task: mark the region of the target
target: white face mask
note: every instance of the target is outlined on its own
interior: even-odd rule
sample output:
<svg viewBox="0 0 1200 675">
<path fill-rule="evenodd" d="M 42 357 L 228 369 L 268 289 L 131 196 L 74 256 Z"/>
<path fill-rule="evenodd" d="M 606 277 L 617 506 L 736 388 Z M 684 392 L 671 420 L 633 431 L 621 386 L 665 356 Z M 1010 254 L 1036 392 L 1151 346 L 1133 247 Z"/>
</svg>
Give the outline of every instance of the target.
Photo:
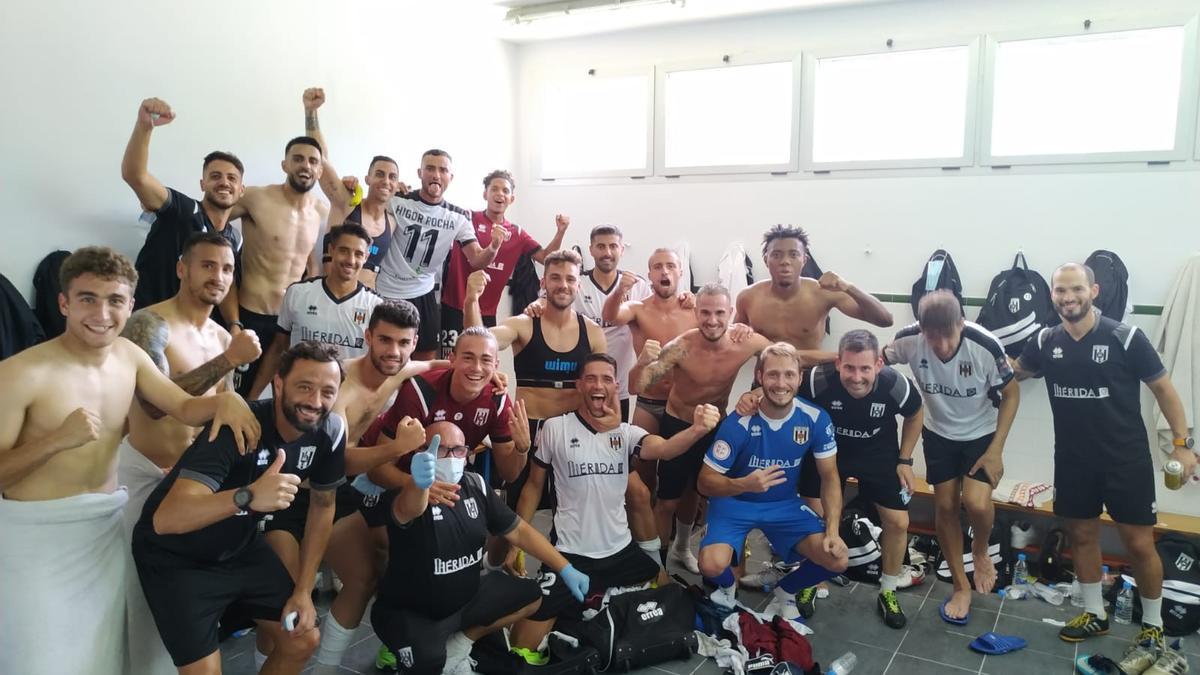
<svg viewBox="0 0 1200 675">
<path fill-rule="evenodd" d="M 456 484 L 460 481 L 463 475 L 467 458 L 443 457 L 436 460 L 435 476 L 438 481 L 449 483 Z"/>
</svg>

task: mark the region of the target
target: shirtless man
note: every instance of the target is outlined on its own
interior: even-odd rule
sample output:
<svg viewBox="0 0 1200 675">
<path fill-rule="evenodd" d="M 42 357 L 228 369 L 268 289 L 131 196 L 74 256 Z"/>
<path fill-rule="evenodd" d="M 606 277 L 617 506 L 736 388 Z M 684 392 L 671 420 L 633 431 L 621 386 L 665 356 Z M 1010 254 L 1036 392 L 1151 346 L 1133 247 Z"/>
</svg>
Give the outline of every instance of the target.
<svg viewBox="0 0 1200 675">
<path fill-rule="evenodd" d="M 329 206 L 311 192 L 322 174 L 322 151 L 318 142 L 311 137 L 301 136 L 288 141 L 281 167 L 288 176 L 283 184 L 246 188 L 243 197 L 232 210 L 230 218 L 242 218 L 242 231 L 245 241 L 241 262 L 241 276 L 220 306 L 221 315 L 233 334 L 243 329 L 253 330 L 260 336 L 273 335 L 285 291 L 289 285 L 306 275 L 315 276 L 318 270 L 311 256 L 322 222 L 326 222 Z M 238 393 L 246 395 L 253 384 L 260 360 L 238 368 L 234 378 Z"/>
<path fill-rule="evenodd" d="M 690 426 L 692 413 L 697 405 L 711 404 L 721 411 L 727 410 L 730 393 L 740 368 L 772 342 L 756 332 L 743 341 L 735 342 L 727 333 L 734 309 L 728 290 L 719 284 L 711 283 L 702 287 L 696 298 L 695 316 L 698 327 L 684 332 L 661 347 L 658 341 L 648 338 L 630 375 L 631 382 L 637 382 L 637 391 L 647 391 L 670 375 L 673 381 L 658 433 L 667 439 Z M 660 541 L 667 541 L 675 524 L 675 536 L 668 555 L 693 572 L 698 569 L 698 562 L 688 546 L 699 497 L 694 489 L 704 455 L 713 441 L 713 434 L 709 434 L 684 454 L 671 460 L 659 462 L 656 503 L 654 509 Z M 660 553 L 665 565 L 669 550 L 663 548 Z"/>
<path fill-rule="evenodd" d="M 124 627 L 127 544 L 120 531 L 127 494 L 117 486 L 117 452 L 135 396 L 187 425 L 198 426 L 212 420 L 212 435 L 225 425 L 231 428 L 239 450 L 256 445 L 261 430 L 245 402 L 232 393 L 192 397 L 169 380 L 146 353 L 119 335 L 130 315 L 137 276 L 130 260 L 106 247 L 85 247 L 68 256 L 61 267 L 59 306 L 67 321 L 64 334 L 0 362 L 0 405 L 0 578 L 0 673 L 58 673 L 62 668 L 60 642 L 65 634 L 88 655 L 88 671 L 100 675 L 124 673 L 126 639 Z"/>
<path fill-rule="evenodd" d="M 262 353 L 254 331 L 243 331 L 234 339 L 209 316 L 234 281 L 234 252 L 230 241 L 217 232 L 196 235 L 185 244 L 181 258 L 176 264 L 182 288 L 173 298 L 133 312 L 122 335 L 147 352 L 156 366 L 189 394 L 200 395 L 232 390 L 230 373 L 237 366 L 254 360 Z M 119 448 L 118 478 L 130 496 L 125 509 L 125 531 L 128 536 L 139 518 L 146 499 L 195 438 L 199 430 L 166 416 L 142 400 L 140 405 L 130 407 L 128 437 Z M 175 673 L 174 665 L 162 644 L 134 568 L 130 564 L 127 590 L 130 663 L 134 673 Z"/>
<path fill-rule="evenodd" d="M 329 146 L 321 131 L 317 111 L 326 101 L 324 90 L 320 88 L 309 88 L 304 91 L 305 133 L 316 140 L 324 150 L 320 186 L 330 203 L 327 225 L 322 240 L 322 263 L 327 264 L 333 261 L 330 256 L 330 231 L 334 226 L 346 223 L 357 223 L 365 228 L 372 240 L 367 259 L 357 279 L 373 290 L 383 255 L 388 248 L 395 229 L 395 218 L 388 209 L 389 200 L 396 192 L 407 192 L 407 187 L 400 181 L 398 163 L 386 155 L 376 155 L 370 162 L 365 180 L 368 188 L 367 193 L 358 204 L 352 204 L 356 192 L 345 186 L 329 159 Z"/>
<path fill-rule="evenodd" d="M 837 309 L 847 316 L 881 327 L 890 327 L 894 321 L 891 313 L 875 298 L 831 271 L 824 272 L 819 280 L 804 278 L 800 274 L 807 258 L 809 238 L 803 229 L 789 226 L 776 225 L 765 233 L 763 239 L 763 258 L 771 279 L 758 282 L 742 291 L 736 299 L 736 320 L 746 323 L 771 340 L 789 342 L 811 361 L 828 362 L 836 359 L 836 353 L 821 351 L 825 320 L 832 309 Z"/>
</svg>

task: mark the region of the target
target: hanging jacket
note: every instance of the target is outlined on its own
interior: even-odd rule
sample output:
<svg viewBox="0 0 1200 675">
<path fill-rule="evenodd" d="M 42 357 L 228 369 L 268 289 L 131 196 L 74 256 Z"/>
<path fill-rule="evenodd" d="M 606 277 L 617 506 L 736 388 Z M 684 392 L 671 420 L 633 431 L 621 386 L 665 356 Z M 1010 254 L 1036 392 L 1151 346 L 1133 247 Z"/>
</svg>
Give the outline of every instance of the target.
<svg viewBox="0 0 1200 675">
<path fill-rule="evenodd" d="M 65 332 L 65 319 L 59 310 L 58 297 L 60 292 L 59 271 L 63 261 L 70 255 L 70 251 L 58 250 L 49 254 L 41 261 L 36 269 L 33 280 L 34 290 L 34 312 L 45 334 L 46 339 L 51 339 Z"/>
<path fill-rule="evenodd" d="M 0 361 L 41 342 L 45 339 L 45 334 L 38 320 L 22 295 L 5 276 L 0 275 Z"/>
<path fill-rule="evenodd" d="M 690 244 L 685 240 L 681 240 L 674 243 L 670 248 L 675 251 L 680 259 L 681 276 L 678 287 L 680 292 L 687 290 L 695 293 L 699 291 L 699 286 L 696 282 L 694 273 L 692 268 Z M 736 294 L 731 297 L 736 298 Z"/>
<path fill-rule="evenodd" d="M 1158 323 L 1148 334 L 1151 344 L 1160 355 L 1166 370 L 1183 403 L 1189 428 L 1194 436 L 1200 423 L 1200 253 L 1187 260 L 1169 291 Z M 1164 452 L 1152 452 L 1156 465 L 1160 465 L 1165 453 L 1172 450 L 1173 435 L 1168 424 L 1148 390 L 1143 389 L 1142 415 L 1151 439 L 1151 447 Z"/>
<path fill-rule="evenodd" d="M 512 303 L 511 315 L 516 316 L 523 312 L 528 305 L 538 299 L 540 288 L 540 279 L 531 254 L 522 254 L 514 266 L 513 272 L 507 284 Z"/>
<path fill-rule="evenodd" d="M 729 290 L 731 298 L 736 300 L 741 291 L 754 283 L 752 261 L 740 243 L 735 242 L 727 247 L 718 263 L 717 270 L 717 281 Z"/>
</svg>

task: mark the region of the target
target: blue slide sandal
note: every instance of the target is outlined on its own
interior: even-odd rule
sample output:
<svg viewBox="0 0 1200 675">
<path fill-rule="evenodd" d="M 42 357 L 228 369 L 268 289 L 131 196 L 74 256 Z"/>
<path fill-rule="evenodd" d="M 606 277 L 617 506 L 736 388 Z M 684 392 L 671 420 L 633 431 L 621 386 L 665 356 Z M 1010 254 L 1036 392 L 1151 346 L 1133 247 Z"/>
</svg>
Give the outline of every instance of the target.
<svg viewBox="0 0 1200 675">
<path fill-rule="evenodd" d="M 946 612 L 946 606 L 950 600 L 948 599 L 942 603 L 939 609 L 940 617 L 946 622 L 955 625 L 966 625 L 969 621 L 970 616 L 969 611 L 967 615 L 960 618 L 954 618 L 949 616 Z"/>
<path fill-rule="evenodd" d="M 981 635 L 971 642 L 969 646 L 972 650 L 989 655 L 997 655 L 1009 653 L 1027 647 L 1027 641 L 1021 637 L 1001 635 L 990 631 Z"/>
</svg>

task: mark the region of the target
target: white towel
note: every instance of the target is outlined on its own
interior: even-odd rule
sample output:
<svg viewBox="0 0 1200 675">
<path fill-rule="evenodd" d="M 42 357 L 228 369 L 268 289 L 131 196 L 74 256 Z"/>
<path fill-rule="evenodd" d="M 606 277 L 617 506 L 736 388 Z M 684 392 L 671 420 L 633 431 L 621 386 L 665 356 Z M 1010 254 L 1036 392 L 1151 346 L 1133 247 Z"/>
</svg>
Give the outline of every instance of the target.
<svg viewBox="0 0 1200 675">
<path fill-rule="evenodd" d="M 129 669 L 130 675 L 175 675 L 177 671 L 162 641 L 143 592 L 132 555 L 131 547 L 127 545 L 124 550 L 127 557 L 126 571 L 127 626 Z M 130 445 L 127 439 L 121 443 L 118 452 L 118 481 L 128 491 L 129 499 L 124 511 L 124 528 L 126 539 L 130 541 L 133 528 L 140 518 L 145 502 L 164 477 L 164 473 L 159 467 Z"/>
<path fill-rule="evenodd" d="M 64 664 L 76 657 L 83 658 L 83 669 L 91 675 L 123 675 L 126 648 L 125 593 L 128 542 L 122 531 L 122 509 L 129 498 L 122 488 L 111 494 L 88 493 L 60 499 L 28 502 L 0 499 L 0 674 L 45 675 L 75 669 Z"/>
</svg>

